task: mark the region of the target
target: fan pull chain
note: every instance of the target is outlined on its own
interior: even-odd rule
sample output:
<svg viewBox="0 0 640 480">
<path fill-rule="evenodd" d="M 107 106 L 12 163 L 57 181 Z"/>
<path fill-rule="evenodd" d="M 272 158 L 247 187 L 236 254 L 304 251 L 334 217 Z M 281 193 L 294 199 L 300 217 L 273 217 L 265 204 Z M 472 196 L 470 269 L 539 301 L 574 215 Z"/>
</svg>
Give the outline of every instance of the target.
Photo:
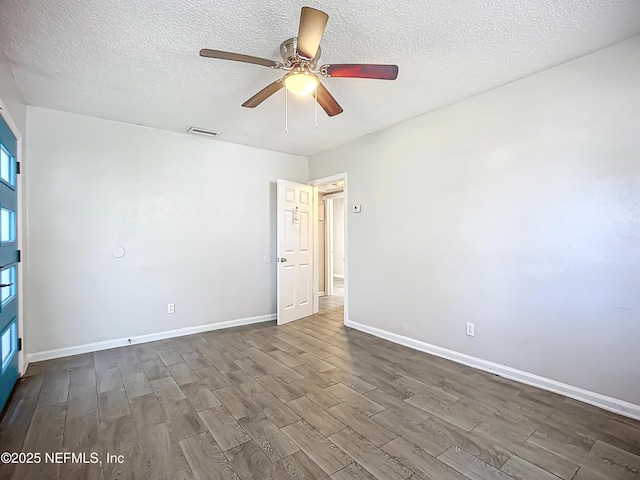
<svg viewBox="0 0 640 480">
<path fill-rule="evenodd" d="M 288 89 L 285 88 L 285 133 L 288 133 Z"/>
<path fill-rule="evenodd" d="M 315 100 L 314 104 L 315 124 L 315 128 L 317 131 L 318 127 L 318 111 L 317 92 L 317 85 L 316 88 L 314 90 L 314 100 Z"/>
</svg>

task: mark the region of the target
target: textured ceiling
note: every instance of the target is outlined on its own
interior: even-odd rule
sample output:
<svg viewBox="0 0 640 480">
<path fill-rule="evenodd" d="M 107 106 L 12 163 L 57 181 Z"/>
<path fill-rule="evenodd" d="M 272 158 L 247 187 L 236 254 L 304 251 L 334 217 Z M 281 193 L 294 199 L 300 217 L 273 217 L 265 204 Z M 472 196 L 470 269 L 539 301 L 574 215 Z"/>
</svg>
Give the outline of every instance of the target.
<svg viewBox="0 0 640 480">
<path fill-rule="evenodd" d="M 9 61 L 27 104 L 181 132 L 193 126 L 222 131 L 221 140 L 286 152 L 310 155 L 607 46 L 640 33 L 640 0 L 620 0 L 395 0 L 313 1 L 305 3 L 330 14 L 319 63 L 396 63 L 401 69 L 396 82 L 354 79 L 323 79 L 346 112 L 330 119 L 319 109 L 318 131 L 314 127 L 313 99 L 289 98 L 289 133 L 284 133 L 284 91 L 279 92 L 254 110 L 240 107 L 243 102 L 283 73 L 264 67 L 198 57 L 200 48 L 225 50 L 279 60 L 279 44 L 296 33 L 302 3 L 285 0 L 84 0 L 1 0 L 0 5 L 0 44 Z"/>
</svg>

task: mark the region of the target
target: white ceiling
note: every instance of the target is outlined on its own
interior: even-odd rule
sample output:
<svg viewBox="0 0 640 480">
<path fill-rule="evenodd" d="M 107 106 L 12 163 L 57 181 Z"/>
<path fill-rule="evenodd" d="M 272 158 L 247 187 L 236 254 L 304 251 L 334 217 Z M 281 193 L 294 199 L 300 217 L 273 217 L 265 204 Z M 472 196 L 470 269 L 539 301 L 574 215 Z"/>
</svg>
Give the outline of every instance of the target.
<svg viewBox="0 0 640 480">
<path fill-rule="evenodd" d="M 289 0 L 76 0 L 1 0 L 0 5 L 0 44 L 9 61 L 27 104 L 181 132 L 193 126 L 222 131 L 221 140 L 286 152 L 310 155 L 607 46 L 640 33 L 640 0 L 392 0 L 314 1 L 300 3 Z M 307 4 L 330 14 L 322 45 L 321 63 L 394 63 L 399 65 L 399 78 L 395 82 L 357 79 L 323 79 L 346 112 L 330 119 L 319 109 L 319 127 L 315 131 L 313 100 L 289 97 L 289 133 L 284 133 L 284 91 L 279 92 L 254 110 L 240 107 L 243 102 L 283 73 L 264 67 L 198 57 L 200 48 L 225 50 L 279 60 L 279 44 L 296 34 L 301 6 Z"/>
</svg>

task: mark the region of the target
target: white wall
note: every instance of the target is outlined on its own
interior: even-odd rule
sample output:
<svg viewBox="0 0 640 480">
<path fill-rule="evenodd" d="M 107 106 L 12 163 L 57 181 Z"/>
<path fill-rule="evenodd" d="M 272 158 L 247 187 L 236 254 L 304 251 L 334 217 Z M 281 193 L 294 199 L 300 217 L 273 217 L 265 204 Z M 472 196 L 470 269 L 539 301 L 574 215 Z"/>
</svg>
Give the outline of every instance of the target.
<svg viewBox="0 0 640 480">
<path fill-rule="evenodd" d="M 348 171 L 350 202 L 362 204 L 362 213 L 349 215 L 349 315 L 351 320 L 501 364 L 640 405 L 640 147 L 640 37 L 366 137 L 310 158 L 310 179 Z M 476 337 L 465 336 L 466 321 L 475 322 Z"/>
<path fill-rule="evenodd" d="M 28 107 L 29 156 L 28 197 L 29 234 L 27 285 L 29 312 L 26 349 L 30 353 L 275 313 L 276 266 L 265 262 L 264 256 L 275 256 L 275 181 L 279 178 L 305 182 L 308 159 L 184 134 L 178 134 L 44 109 Z M 113 258 L 111 249 L 122 245 L 128 253 L 121 259 Z M 167 303 L 176 303 L 176 314 L 167 315 Z"/>
</svg>

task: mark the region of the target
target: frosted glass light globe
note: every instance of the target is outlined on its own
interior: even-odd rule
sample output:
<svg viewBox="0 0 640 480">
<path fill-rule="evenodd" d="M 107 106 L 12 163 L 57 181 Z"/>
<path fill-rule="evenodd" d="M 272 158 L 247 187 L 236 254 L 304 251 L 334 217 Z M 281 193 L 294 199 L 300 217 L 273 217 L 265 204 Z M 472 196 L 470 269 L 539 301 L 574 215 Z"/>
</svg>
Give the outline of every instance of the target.
<svg viewBox="0 0 640 480">
<path fill-rule="evenodd" d="M 317 78 L 312 74 L 308 72 L 299 72 L 293 71 L 285 77 L 284 82 L 286 89 L 293 94 L 303 96 L 312 93 L 318 84 Z"/>
</svg>

